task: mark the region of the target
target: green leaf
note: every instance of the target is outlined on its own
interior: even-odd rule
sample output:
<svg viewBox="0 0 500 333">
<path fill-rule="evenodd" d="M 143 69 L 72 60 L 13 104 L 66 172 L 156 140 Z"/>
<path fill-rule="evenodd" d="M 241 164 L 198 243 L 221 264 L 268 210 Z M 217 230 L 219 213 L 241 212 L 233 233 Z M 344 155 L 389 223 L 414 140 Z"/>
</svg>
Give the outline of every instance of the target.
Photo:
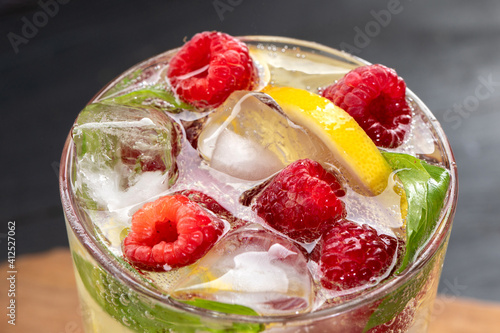
<svg viewBox="0 0 500 333">
<path fill-rule="evenodd" d="M 391 293 L 386 296 L 370 317 L 362 333 L 366 332 L 375 327 L 390 321 L 404 309 L 410 300 L 416 296 L 421 290 L 427 280 L 432 269 L 435 265 L 435 258 L 428 262 L 426 267 L 416 276 Z"/>
<path fill-rule="evenodd" d="M 408 210 L 406 224 L 406 250 L 405 255 L 397 273 L 401 273 L 415 258 L 419 250 L 429 239 L 433 231 L 440 213 L 446 194 L 449 185 L 450 175 L 448 171 L 440 167 L 431 165 L 410 155 L 384 152 L 384 156 L 403 184 L 405 191 L 408 204 Z"/>
<path fill-rule="evenodd" d="M 251 316 L 259 316 L 259 314 L 254 310 L 248 307 L 242 305 L 234 304 L 223 303 L 215 301 L 197 298 L 196 299 L 185 301 L 180 301 L 186 304 L 214 311 L 230 314 L 242 315 Z M 265 329 L 262 324 L 250 323 L 246 323 L 242 322 L 240 323 L 233 323 L 233 327 L 235 330 L 235 332 L 259 332 Z"/>
<path fill-rule="evenodd" d="M 86 290 L 98 305 L 113 318 L 135 332 L 166 332 L 170 330 L 177 332 L 212 332 L 216 333 L 229 332 L 260 332 L 264 329 L 261 324 L 245 323 L 231 323 L 226 321 L 216 322 L 212 320 L 205 322 L 197 315 L 168 308 L 133 292 L 100 267 L 92 264 L 77 253 L 73 252 L 73 258 L 75 266 Z M 219 304 L 213 304 L 217 309 L 209 308 L 216 311 L 225 307 Z M 236 306 L 233 311 L 243 311 L 242 307 Z M 123 260 L 119 263 L 128 265 Z"/>
<path fill-rule="evenodd" d="M 137 90 L 126 94 L 114 97 L 109 97 L 100 101 L 100 103 L 111 104 L 119 104 L 128 106 L 141 107 L 147 106 L 162 111 L 175 113 L 184 110 L 192 110 L 193 106 L 190 105 L 178 100 L 171 92 L 161 87 L 151 87 L 144 89 Z"/>
<path fill-rule="evenodd" d="M 259 314 L 254 310 L 248 307 L 242 305 L 234 304 L 223 303 L 215 301 L 197 298 L 191 300 L 184 300 L 180 302 L 194 306 L 224 313 L 241 315 L 254 316 L 259 316 Z"/>
<path fill-rule="evenodd" d="M 441 211 L 451 177 L 448 171 L 440 167 L 431 165 L 410 155 L 405 154 L 382 152 L 384 156 L 403 184 L 408 204 L 408 208 L 406 224 L 406 246 L 405 255 L 396 273 L 398 274 L 405 270 L 418 254 L 419 249 L 428 241 L 434 230 Z M 364 332 L 391 320 L 406 307 L 409 301 L 417 295 L 428 278 L 430 270 L 434 267 L 434 258 L 418 276 L 409 281 L 385 297 L 382 302 L 370 317 Z"/>
</svg>

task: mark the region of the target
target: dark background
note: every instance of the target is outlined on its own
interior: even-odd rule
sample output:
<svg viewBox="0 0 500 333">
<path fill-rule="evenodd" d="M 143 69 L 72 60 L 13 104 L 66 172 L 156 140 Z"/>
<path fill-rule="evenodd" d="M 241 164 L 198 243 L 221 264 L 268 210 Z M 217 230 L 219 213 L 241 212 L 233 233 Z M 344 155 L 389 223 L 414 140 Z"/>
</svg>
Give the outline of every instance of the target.
<svg viewBox="0 0 500 333">
<path fill-rule="evenodd" d="M 77 114 L 102 86 L 129 67 L 160 52 L 182 45 L 183 39 L 203 30 L 219 30 L 234 35 L 277 35 L 315 41 L 333 47 L 350 46 L 353 53 L 373 63 L 382 63 L 397 70 L 407 84 L 432 110 L 448 135 L 457 159 L 460 181 L 460 200 L 439 291 L 452 295 L 500 301 L 500 174 L 499 170 L 500 114 L 497 110 L 500 100 L 500 2 L 496 0 L 483 1 L 451 0 L 332 1 L 290 0 L 125 1 L 41 0 L 51 4 L 52 16 L 41 14 L 42 6 L 34 0 L 0 0 L 0 137 L 1 146 L 0 251 L 2 261 L 6 258 L 6 226 L 8 221 L 16 221 L 17 255 L 38 252 L 58 246 L 67 246 L 63 216 L 58 191 L 58 163 L 65 138 Z M 24 27 L 37 22 L 37 32 Z"/>
</svg>

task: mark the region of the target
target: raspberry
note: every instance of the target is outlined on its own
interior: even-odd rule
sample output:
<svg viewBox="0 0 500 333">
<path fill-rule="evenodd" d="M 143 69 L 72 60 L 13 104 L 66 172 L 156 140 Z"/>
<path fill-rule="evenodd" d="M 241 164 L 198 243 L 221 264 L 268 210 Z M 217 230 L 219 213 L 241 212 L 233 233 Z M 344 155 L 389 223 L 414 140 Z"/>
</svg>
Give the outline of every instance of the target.
<svg viewBox="0 0 500 333">
<path fill-rule="evenodd" d="M 147 203 L 133 215 L 131 230 L 123 242 L 123 254 L 133 264 L 140 268 L 152 270 L 159 270 L 185 266 L 193 263 L 204 255 L 214 244 L 223 231 L 223 223 L 212 217 L 198 205 L 182 195 L 174 195 L 160 198 L 151 203 Z"/>
<path fill-rule="evenodd" d="M 395 257 L 398 242 L 395 237 L 383 234 L 378 234 L 376 230 L 365 224 L 363 226 L 347 220 L 342 220 L 333 226 L 322 238 L 320 242 L 320 260 L 321 284 L 326 288 L 332 290 L 340 291 L 349 289 L 364 285 L 373 283 L 391 267 Z"/>
<path fill-rule="evenodd" d="M 359 67 L 351 71 L 336 83 L 327 87 L 323 92 L 323 96 L 328 99 L 351 115 L 365 131 L 378 147 L 395 148 L 402 144 L 410 126 L 412 112 L 405 98 L 406 85 L 402 78 L 398 77 L 395 71 L 382 65 L 377 64 Z"/>
<path fill-rule="evenodd" d="M 295 240 L 302 242 L 312 242 L 318 238 L 344 214 L 344 205 L 337 197 L 345 194 L 335 176 L 325 171 L 319 163 L 308 159 L 303 159 L 295 162 L 283 169 L 256 198 L 253 208 L 270 226 Z"/>
<path fill-rule="evenodd" d="M 199 108 L 217 107 L 233 92 L 237 90 L 250 90 L 256 75 L 256 71 L 247 47 L 244 43 L 229 35 L 215 31 L 198 33 L 180 49 L 170 62 L 167 74 L 174 91 L 185 101 Z"/>
</svg>

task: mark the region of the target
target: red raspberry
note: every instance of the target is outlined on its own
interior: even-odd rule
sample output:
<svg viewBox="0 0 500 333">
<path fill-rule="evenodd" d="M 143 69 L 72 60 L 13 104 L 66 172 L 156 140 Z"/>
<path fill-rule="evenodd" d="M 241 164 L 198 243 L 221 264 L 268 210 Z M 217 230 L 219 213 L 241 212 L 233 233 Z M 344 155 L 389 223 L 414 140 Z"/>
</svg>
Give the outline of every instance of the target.
<svg viewBox="0 0 500 333">
<path fill-rule="evenodd" d="M 412 112 L 405 98 L 406 85 L 402 78 L 398 77 L 395 71 L 382 65 L 377 64 L 359 67 L 347 73 L 344 77 L 334 84 L 329 86 L 323 91 L 323 95 L 352 116 L 378 147 L 394 148 L 401 145 L 410 126 Z"/>
<path fill-rule="evenodd" d="M 199 206 L 183 195 L 174 195 L 160 198 L 153 202 L 146 204 L 133 215 L 131 230 L 123 242 L 123 254 L 133 264 L 140 268 L 152 270 L 159 270 L 185 266 L 193 263 L 204 255 L 214 244 L 223 231 L 223 224 L 211 216 Z"/>
<path fill-rule="evenodd" d="M 256 71 L 246 45 L 237 39 L 226 34 L 214 31 L 198 33 L 180 49 L 170 62 L 167 74 L 174 91 L 185 101 L 199 108 L 217 107 L 235 90 L 251 90 Z"/>
<path fill-rule="evenodd" d="M 325 234 L 320 242 L 320 260 L 321 284 L 327 289 L 339 291 L 345 290 L 372 283 L 392 266 L 398 243 L 396 238 L 383 234 L 379 235 L 376 230 L 366 224 L 360 225 L 350 221 L 342 220 L 337 223 Z"/>
<path fill-rule="evenodd" d="M 345 194 L 335 176 L 325 171 L 319 163 L 309 159 L 303 159 L 295 162 L 283 169 L 256 198 L 253 208 L 270 226 L 295 240 L 302 242 L 311 242 L 318 238 L 344 214 L 344 205 L 337 197 Z"/>
</svg>

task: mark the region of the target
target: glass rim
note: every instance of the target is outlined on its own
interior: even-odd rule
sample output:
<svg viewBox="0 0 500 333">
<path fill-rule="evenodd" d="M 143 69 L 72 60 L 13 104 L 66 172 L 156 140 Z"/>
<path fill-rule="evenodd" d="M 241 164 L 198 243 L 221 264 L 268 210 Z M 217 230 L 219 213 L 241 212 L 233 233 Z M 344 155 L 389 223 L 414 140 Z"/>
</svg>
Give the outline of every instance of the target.
<svg viewBox="0 0 500 333">
<path fill-rule="evenodd" d="M 71 175 L 74 147 L 70 131 L 66 140 L 61 157 L 59 177 L 59 185 L 61 200 L 65 217 L 79 242 L 98 264 L 115 278 L 135 292 L 155 300 L 164 306 L 170 307 L 181 312 L 188 312 L 209 319 L 227 320 L 231 321 L 259 323 L 263 324 L 301 322 L 329 318 L 357 308 L 363 305 L 382 298 L 396 290 L 417 275 L 421 270 L 434 256 L 450 232 L 458 197 L 458 176 L 455 158 L 448 140 L 440 124 L 429 109 L 411 90 L 407 88 L 407 96 L 417 104 L 430 122 L 437 136 L 446 160 L 450 173 L 450 182 L 445 201 L 432 237 L 421 250 L 417 259 L 399 275 L 392 277 L 389 281 L 373 287 L 354 299 L 345 301 L 337 306 L 300 314 L 268 316 L 254 316 L 230 314 L 187 305 L 176 301 L 164 293 L 140 283 L 118 265 L 114 259 L 110 258 L 100 242 L 95 239 L 85 223 L 81 223 L 87 218 L 77 208 L 72 190 Z M 342 51 L 317 43 L 292 38 L 273 36 L 243 36 L 238 38 L 244 41 L 254 42 L 291 44 L 319 51 L 329 55 L 334 55 L 344 60 L 350 60 L 361 65 L 370 63 L 362 59 Z M 107 88 L 139 66 L 155 60 L 178 49 L 173 49 L 161 53 L 137 64 L 121 74 L 99 91 L 91 101 L 96 100 Z"/>
</svg>

